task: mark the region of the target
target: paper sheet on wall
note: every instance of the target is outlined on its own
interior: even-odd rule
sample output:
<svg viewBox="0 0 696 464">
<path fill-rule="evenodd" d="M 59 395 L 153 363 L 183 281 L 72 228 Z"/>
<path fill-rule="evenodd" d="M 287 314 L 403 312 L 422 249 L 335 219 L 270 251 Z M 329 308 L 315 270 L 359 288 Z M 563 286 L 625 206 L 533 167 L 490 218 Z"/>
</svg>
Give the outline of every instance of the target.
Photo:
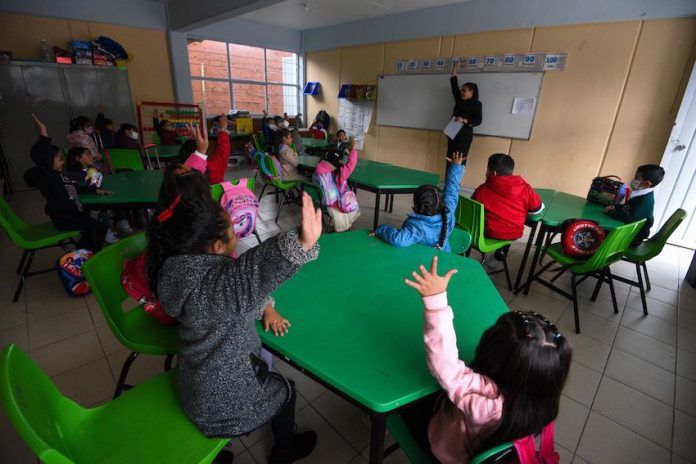
<svg viewBox="0 0 696 464">
<path fill-rule="evenodd" d="M 530 97 L 515 97 L 513 100 L 512 114 L 530 115 L 535 113 L 534 112 L 536 102 L 536 98 Z"/>
<path fill-rule="evenodd" d="M 453 140 L 459 132 L 463 126 L 463 123 L 457 121 L 455 116 L 450 121 L 443 131 L 449 139 Z"/>
<path fill-rule="evenodd" d="M 345 130 L 348 135 L 354 137 L 356 141 L 356 148 L 362 151 L 364 144 L 364 136 L 368 131 L 371 121 L 373 110 L 373 102 L 365 101 L 352 101 L 345 99 L 339 99 L 339 106 L 338 123 L 339 129 Z"/>
</svg>

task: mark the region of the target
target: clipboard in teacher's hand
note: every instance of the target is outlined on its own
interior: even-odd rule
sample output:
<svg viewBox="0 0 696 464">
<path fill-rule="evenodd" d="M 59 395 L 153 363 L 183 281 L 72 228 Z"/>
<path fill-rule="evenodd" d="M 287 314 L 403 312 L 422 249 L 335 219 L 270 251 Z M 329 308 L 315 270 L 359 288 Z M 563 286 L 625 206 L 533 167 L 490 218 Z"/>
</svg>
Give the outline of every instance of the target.
<svg viewBox="0 0 696 464">
<path fill-rule="evenodd" d="M 448 138 L 454 140 L 454 139 L 464 124 L 458 121 L 457 121 L 456 117 L 453 117 L 443 131 Z"/>
</svg>

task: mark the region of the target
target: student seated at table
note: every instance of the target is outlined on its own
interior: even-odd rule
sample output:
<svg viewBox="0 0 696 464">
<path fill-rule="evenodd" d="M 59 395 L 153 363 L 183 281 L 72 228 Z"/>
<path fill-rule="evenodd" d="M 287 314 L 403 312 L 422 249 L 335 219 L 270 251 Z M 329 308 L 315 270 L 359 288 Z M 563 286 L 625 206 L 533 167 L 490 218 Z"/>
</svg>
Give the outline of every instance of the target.
<svg viewBox="0 0 696 464">
<path fill-rule="evenodd" d="M 344 153 L 333 149 L 326 155 L 326 159 L 319 162 L 312 177 L 313 182 L 321 187 L 324 197 L 324 203 L 327 207 L 327 212 L 332 218 L 334 230 L 340 232 L 349 230 L 361 214 L 355 193 L 351 191 L 348 185 L 348 179 L 357 165 L 358 155 L 355 145 L 355 139 L 350 140 L 350 151 L 347 162 L 343 164 Z"/>
<path fill-rule="evenodd" d="M 157 109 L 153 109 L 153 125 L 160 139 L 160 143 L 163 145 L 176 145 L 180 144 L 179 138 L 174 126 L 173 126 L 169 120 L 159 120 L 159 113 Z"/>
<path fill-rule="evenodd" d="M 406 279 L 405 283 L 419 291 L 424 303 L 424 333 L 426 360 L 429 369 L 444 391 L 440 397 L 405 410 L 402 414 L 414 438 L 424 450 L 429 450 L 442 464 L 467 463 L 472 456 L 506 442 L 538 433 L 557 417 L 560 397 L 568 374 L 572 356 L 572 348 L 567 340 L 547 318 L 534 312 L 509 312 L 499 317 L 495 324 L 484 332 L 476 348 L 474 360 L 467 366 L 459 357 L 453 321 L 453 311 L 447 300 L 447 288 L 450 278 L 458 271 L 450 270 L 443 276 L 437 275 L 437 255 L 432 260 L 430 271 L 420 265 L 420 274 L 413 272 L 415 282 Z"/>
<path fill-rule="evenodd" d="M 521 176 L 513 175 L 514 167 L 514 161 L 512 157 L 506 154 L 497 153 L 489 156 L 486 175 L 486 182 L 478 187 L 471 198 L 483 204 L 485 209 L 485 226 L 484 235 L 490 238 L 502 240 L 515 240 L 522 237 L 527 214 L 532 214 L 542 212 L 544 206 L 540 196 L 536 192 Z M 495 256 L 500 261 L 507 252 L 509 247 L 505 247 L 496 251 Z"/>
<path fill-rule="evenodd" d="M 103 105 L 100 105 L 98 113 L 95 122 L 95 128 L 101 139 L 102 147 L 105 149 L 115 148 L 115 143 L 116 133 L 114 123 L 111 119 L 105 117 Z"/>
<path fill-rule="evenodd" d="M 102 161 L 102 156 L 97 147 L 94 138 L 94 126 L 91 120 L 85 116 L 78 116 L 69 122 L 70 129 L 66 137 L 69 147 L 81 147 L 89 149 L 95 161 Z"/>
<path fill-rule="evenodd" d="M 455 152 L 449 160 L 445 182 L 445 191 L 434 185 L 422 185 L 415 191 L 413 199 L 413 213 L 410 213 L 400 229 L 384 224 L 377 227 L 373 234 L 390 244 L 399 247 L 406 247 L 419 243 L 446 251 L 450 251 L 448 238 L 455 225 L 454 214 L 457 206 L 460 183 L 465 170 L 464 162 L 467 157 L 461 153 Z"/>
<path fill-rule="evenodd" d="M 224 114 L 219 117 L 219 128 L 215 152 L 210 157 L 206 154 L 209 143 L 208 135 L 206 131 L 196 125 L 189 125 L 187 126 L 192 135 L 192 138 L 183 143 L 180 149 L 180 159 L 183 164 L 199 171 L 207 175 L 208 180 L 211 185 L 223 182 L 225 173 L 229 164 L 231 142 L 228 127 L 228 120 Z"/>
<path fill-rule="evenodd" d="M 290 130 L 286 128 L 282 128 L 277 131 L 275 135 L 274 147 L 274 153 L 277 153 L 276 157 L 280 165 L 281 171 L 281 179 L 285 181 L 301 179 L 302 178 L 297 169 L 300 161 L 298 153 L 292 148 L 293 140 L 293 135 Z"/>
<path fill-rule="evenodd" d="M 141 145 L 139 142 L 139 135 L 137 127 L 135 125 L 127 123 L 123 123 L 116 134 L 115 144 L 115 148 L 120 149 L 128 149 L 141 150 Z"/>
<path fill-rule="evenodd" d="M 184 412 L 203 434 L 209 437 L 236 437 L 250 433 L 270 421 L 275 441 L 268 463 L 290 463 L 309 455 L 315 446 L 317 437 L 314 431 L 294 434 L 295 394 L 294 384 L 276 372 L 270 372 L 260 357 L 261 341 L 256 330 L 256 322 L 261 304 L 285 281 L 298 271 L 304 264 L 317 258 L 319 250 L 317 243 L 321 233 L 321 212 L 314 210 L 311 199 L 305 192 L 303 199 L 301 228 L 276 235 L 243 254 L 236 260 L 229 258 L 238 243 L 228 216 L 218 203 L 209 198 L 174 202 L 158 220 L 158 232 L 149 236 L 148 273 L 149 281 L 167 314 L 178 319 L 180 340 L 176 377 L 176 395 Z"/>
<path fill-rule="evenodd" d="M 627 203 L 616 205 L 610 205 L 605 208 L 605 212 L 610 216 L 626 223 L 632 223 L 646 218 L 646 222 L 630 246 L 636 246 L 649 237 L 649 233 L 654 221 L 653 213 L 655 201 L 653 192 L 655 187 L 661 182 L 664 177 L 665 172 L 663 168 L 658 165 L 651 164 L 647 164 L 638 167 L 634 177 L 630 184 L 631 192 Z"/>
<path fill-rule="evenodd" d="M 81 235 L 77 246 L 97 253 L 102 247 L 106 236 L 107 228 L 84 212 L 80 208 L 77 201 L 79 191 L 93 192 L 104 196 L 112 192 L 94 187 L 86 187 L 72 179 L 63 172 L 64 162 L 61 149 L 52 144 L 45 125 L 32 113 L 34 122 L 40 133 L 38 141 L 31 149 L 31 158 L 37 166 L 28 170 L 24 177 L 28 185 L 39 189 L 46 202 L 45 211 L 49 216 L 55 228 L 62 231 L 79 230 Z"/>
</svg>

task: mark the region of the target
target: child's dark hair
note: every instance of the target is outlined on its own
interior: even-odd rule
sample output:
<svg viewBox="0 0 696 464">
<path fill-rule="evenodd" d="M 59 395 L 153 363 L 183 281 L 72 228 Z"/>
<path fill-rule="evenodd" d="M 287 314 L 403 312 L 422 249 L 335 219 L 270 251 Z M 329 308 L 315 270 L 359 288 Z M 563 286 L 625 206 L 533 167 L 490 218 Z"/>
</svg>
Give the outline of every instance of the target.
<svg viewBox="0 0 696 464">
<path fill-rule="evenodd" d="M 329 151 L 325 154 L 324 159 L 338 169 L 343 165 L 342 161 L 343 161 L 343 152 L 337 149 L 334 149 Z"/>
<path fill-rule="evenodd" d="M 569 343 L 550 321 L 536 312 L 508 312 L 499 317 L 495 324 L 484 332 L 475 352 L 475 357 L 470 366 L 474 371 L 491 379 L 497 386 L 504 400 L 502 417 L 499 426 L 482 444 L 481 450 L 489 449 L 504 442 L 539 433 L 542 428 L 557 417 L 560 397 L 571 363 L 572 349 Z"/>
<path fill-rule="evenodd" d="M 479 97 L 479 93 L 477 84 L 472 82 L 466 82 L 466 83 L 462 85 L 473 92 L 472 98 L 471 99 L 475 101 L 478 101 Z"/>
<path fill-rule="evenodd" d="M 209 253 L 208 249 L 215 241 L 220 240 L 226 243 L 229 239 L 227 231 L 229 223 L 221 206 L 210 198 L 189 198 L 181 201 L 173 208 L 171 217 L 163 222 L 154 219 L 148 228 L 147 234 L 148 244 L 148 252 L 147 271 L 150 288 L 156 294 L 159 272 L 166 259 L 172 256 L 183 254 L 199 255 Z"/>
<path fill-rule="evenodd" d="M 661 183 L 664 177 L 665 173 L 664 169 L 661 166 L 653 164 L 645 164 L 647 165 L 642 165 L 637 168 L 636 172 L 641 175 L 643 181 L 649 181 L 652 187 L 654 187 Z"/>
<path fill-rule="evenodd" d="M 83 168 L 83 166 L 79 160 L 88 149 L 81 147 L 74 147 L 69 150 L 67 154 L 66 159 L 65 169 L 68 171 L 81 171 Z"/>
<path fill-rule="evenodd" d="M 282 140 L 286 137 L 292 134 L 290 130 L 286 128 L 282 128 L 278 130 L 273 134 L 273 150 L 277 155 L 280 151 L 280 145 L 282 144 Z"/>
<path fill-rule="evenodd" d="M 336 136 L 339 137 L 341 133 L 345 134 L 345 130 L 341 129 L 340 129 L 336 132 Z"/>
<path fill-rule="evenodd" d="M 500 153 L 496 153 L 489 157 L 487 167 L 488 171 L 494 171 L 499 176 L 505 176 L 512 175 L 514 171 L 515 164 L 513 158 L 509 155 Z"/>
<path fill-rule="evenodd" d="M 273 118 L 273 119 L 276 123 L 285 121 L 283 117 L 279 115 L 275 115 Z"/>
<path fill-rule="evenodd" d="M 421 215 L 432 216 L 440 214 L 442 219 L 442 223 L 437 248 L 442 248 L 445 243 L 448 225 L 448 210 L 445 203 L 445 195 L 442 189 L 436 186 L 430 185 L 421 185 L 414 193 L 414 212 Z"/>
<path fill-rule="evenodd" d="M 160 120 L 158 123 L 158 130 L 162 131 L 166 130 L 165 127 L 165 125 L 169 123 L 169 120 L 165 119 L 164 120 Z"/>
<path fill-rule="evenodd" d="M 206 179 L 200 172 L 193 170 L 181 173 L 176 173 L 181 165 L 169 165 L 165 170 L 162 183 L 158 195 L 158 203 L 155 212 L 155 216 L 168 207 L 179 194 L 185 200 L 196 198 L 211 198 L 210 187 Z"/>
<path fill-rule="evenodd" d="M 102 130 L 106 128 L 109 125 L 113 124 L 112 120 L 108 118 L 101 118 L 97 120 L 96 129 L 98 130 Z"/>
<path fill-rule="evenodd" d="M 184 163 L 188 157 L 192 154 L 197 150 L 197 146 L 195 140 L 189 139 L 182 143 L 179 152 L 179 162 Z"/>
<path fill-rule="evenodd" d="M 70 131 L 71 133 L 80 130 L 84 129 L 83 128 L 86 124 L 91 123 L 91 121 L 88 117 L 84 116 L 79 116 L 69 121 Z"/>
<path fill-rule="evenodd" d="M 137 127 L 135 125 L 128 123 L 123 123 L 120 127 L 118 133 L 121 134 L 125 134 L 126 131 L 129 130 L 133 131 L 137 131 Z"/>
</svg>

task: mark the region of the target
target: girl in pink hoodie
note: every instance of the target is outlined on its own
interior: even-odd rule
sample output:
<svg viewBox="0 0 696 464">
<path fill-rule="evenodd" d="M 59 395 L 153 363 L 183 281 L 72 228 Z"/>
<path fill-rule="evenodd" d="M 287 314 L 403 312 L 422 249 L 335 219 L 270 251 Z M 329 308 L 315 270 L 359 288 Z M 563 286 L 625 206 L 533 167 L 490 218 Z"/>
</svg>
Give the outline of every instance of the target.
<svg viewBox="0 0 696 464">
<path fill-rule="evenodd" d="M 540 433 L 543 427 L 556 418 L 561 394 L 570 366 L 572 351 L 569 343 L 550 321 L 537 313 L 527 312 L 510 312 L 501 316 L 494 325 L 485 331 L 476 349 L 474 361 L 469 366 L 459 359 L 453 320 L 453 309 L 448 305 L 446 291 L 449 280 L 458 270 L 450 270 L 443 276 L 437 275 L 437 256 L 434 256 L 429 271 L 420 265 L 420 274 L 412 272 L 414 282 L 406 279 L 405 283 L 421 293 L 425 307 L 424 318 L 424 340 L 428 367 L 444 391 L 439 401 L 407 410 L 403 415 L 414 437 L 425 450 L 429 447 L 436 459 L 445 464 L 467 462 L 476 454 L 508 441 Z"/>
</svg>

